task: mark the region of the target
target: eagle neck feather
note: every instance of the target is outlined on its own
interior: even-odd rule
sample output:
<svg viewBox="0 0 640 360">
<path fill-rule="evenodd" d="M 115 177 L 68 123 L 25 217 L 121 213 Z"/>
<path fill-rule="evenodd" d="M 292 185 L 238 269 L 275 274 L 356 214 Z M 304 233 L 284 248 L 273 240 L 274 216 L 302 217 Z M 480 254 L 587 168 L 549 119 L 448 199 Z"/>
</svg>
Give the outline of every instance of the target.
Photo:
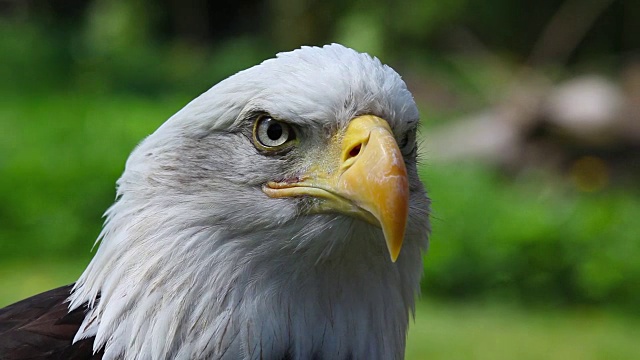
<svg viewBox="0 0 640 360">
<path fill-rule="evenodd" d="M 71 310 L 88 303 L 89 311 L 74 341 L 95 335 L 94 352 L 104 348 L 104 359 L 224 359 L 255 358 L 278 359 L 287 354 L 294 359 L 306 359 L 319 355 L 328 359 L 346 358 L 399 359 L 404 355 L 405 335 L 409 317 L 408 309 L 413 309 L 417 283 L 421 272 L 420 250 L 411 243 L 405 245 L 405 256 L 393 265 L 384 250 L 384 240 L 366 224 L 350 219 L 350 226 L 332 226 L 345 219 L 328 215 L 282 224 L 276 228 L 246 232 L 195 222 L 186 215 L 191 213 L 177 205 L 168 208 L 163 204 L 134 207 L 139 203 L 122 196 L 107 213 L 108 217 L 97 254 L 77 283 L 70 299 Z M 300 244 L 300 233 L 311 244 L 331 244 L 322 246 Z M 279 239 L 274 234 L 292 234 L 288 239 Z"/>
</svg>

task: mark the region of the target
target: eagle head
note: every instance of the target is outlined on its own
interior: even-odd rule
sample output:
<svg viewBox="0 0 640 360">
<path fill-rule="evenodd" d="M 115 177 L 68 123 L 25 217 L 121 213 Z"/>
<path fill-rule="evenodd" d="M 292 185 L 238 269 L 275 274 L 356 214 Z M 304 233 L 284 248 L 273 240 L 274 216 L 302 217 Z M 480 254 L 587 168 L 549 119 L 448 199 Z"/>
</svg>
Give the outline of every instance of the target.
<svg viewBox="0 0 640 360">
<path fill-rule="evenodd" d="M 70 309 L 86 305 L 89 309 L 75 340 L 95 336 L 94 350 L 104 349 L 104 359 L 402 359 L 407 328 L 422 272 L 422 252 L 427 248 L 429 202 L 416 169 L 418 110 L 410 92 L 398 74 L 375 58 L 335 44 L 322 47 L 306 47 L 283 54 L 225 79 L 185 106 L 134 149 L 118 182 L 116 203 L 106 212 L 107 218 L 95 257 L 76 284 L 70 300 Z"/>
</svg>

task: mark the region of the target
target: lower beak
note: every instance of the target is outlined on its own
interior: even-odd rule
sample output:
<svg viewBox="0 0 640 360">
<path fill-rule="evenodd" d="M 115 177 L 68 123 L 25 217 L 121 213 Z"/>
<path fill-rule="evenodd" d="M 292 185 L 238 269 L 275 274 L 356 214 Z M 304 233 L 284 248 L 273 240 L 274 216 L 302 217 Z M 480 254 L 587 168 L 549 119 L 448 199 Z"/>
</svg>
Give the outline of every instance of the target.
<svg viewBox="0 0 640 360">
<path fill-rule="evenodd" d="M 340 151 L 327 151 L 323 159 L 315 162 L 306 173 L 300 177 L 298 182 L 269 182 L 262 189 L 270 197 L 312 196 L 326 200 L 314 210 L 318 212 L 336 212 L 358 217 L 382 228 L 391 260 L 395 262 L 399 255 L 403 242 L 409 207 L 408 203 L 409 195 L 407 174 L 403 157 L 387 122 L 375 116 L 365 115 L 352 119 L 342 136 L 336 136 L 329 146 Z"/>
</svg>

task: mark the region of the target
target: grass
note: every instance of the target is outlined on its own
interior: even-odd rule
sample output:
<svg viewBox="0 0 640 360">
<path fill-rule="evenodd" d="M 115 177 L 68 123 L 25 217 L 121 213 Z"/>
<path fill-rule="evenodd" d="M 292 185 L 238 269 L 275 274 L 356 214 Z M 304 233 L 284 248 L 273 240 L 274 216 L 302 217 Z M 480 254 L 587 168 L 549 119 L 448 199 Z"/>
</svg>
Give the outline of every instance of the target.
<svg viewBox="0 0 640 360">
<path fill-rule="evenodd" d="M 584 360 L 609 359 L 637 359 L 640 354 L 637 344 L 640 334 L 640 319 L 624 317 L 608 311 L 596 310 L 550 310 L 532 309 L 493 302 L 488 304 L 421 301 L 418 305 L 415 322 L 410 328 L 406 360 L 437 359 L 489 359 L 493 360 L 508 359 L 536 359 L 557 360 L 578 359 Z M 0 307 L 26 297 L 59 286 L 73 282 L 80 274 L 89 259 L 79 259 L 71 261 L 50 261 L 34 263 L 16 261 L 0 264 Z"/>
<path fill-rule="evenodd" d="M 487 305 L 472 303 L 458 304 L 423 302 L 418 305 L 415 324 L 410 329 L 406 359 L 474 359 L 481 360 L 518 359 L 522 360 L 531 359 L 561 360 L 574 359 L 588 360 L 605 359 L 638 359 L 640 355 L 636 340 L 640 338 L 640 320 L 597 310 L 545 310 L 516 307 L 495 303 Z"/>
<path fill-rule="evenodd" d="M 12 303 L 47 290 L 72 283 L 77 279 L 90 260 L 90 254 L 87 254 L 86 259 L 66 260 L 17 260 L 3 261 L 0 265 L 0 302 L 0 308 Z"/>
</svg>

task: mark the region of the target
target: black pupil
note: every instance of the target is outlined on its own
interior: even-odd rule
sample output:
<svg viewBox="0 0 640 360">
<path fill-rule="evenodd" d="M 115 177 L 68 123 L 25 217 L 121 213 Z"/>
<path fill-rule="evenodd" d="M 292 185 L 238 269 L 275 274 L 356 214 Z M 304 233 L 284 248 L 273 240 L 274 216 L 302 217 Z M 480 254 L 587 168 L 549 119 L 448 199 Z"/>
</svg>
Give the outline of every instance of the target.
<svg viewBox="0 0 640 360">
<path fill-rule="evenodd" d="M 283 133 L 282 125 L 278 123 L 273 123 L 268 125 L 267 132 L 267 136 L 268 136 L 270 140 L 275 140 L 273 141 L 280 139 Z"/>
</svg>

